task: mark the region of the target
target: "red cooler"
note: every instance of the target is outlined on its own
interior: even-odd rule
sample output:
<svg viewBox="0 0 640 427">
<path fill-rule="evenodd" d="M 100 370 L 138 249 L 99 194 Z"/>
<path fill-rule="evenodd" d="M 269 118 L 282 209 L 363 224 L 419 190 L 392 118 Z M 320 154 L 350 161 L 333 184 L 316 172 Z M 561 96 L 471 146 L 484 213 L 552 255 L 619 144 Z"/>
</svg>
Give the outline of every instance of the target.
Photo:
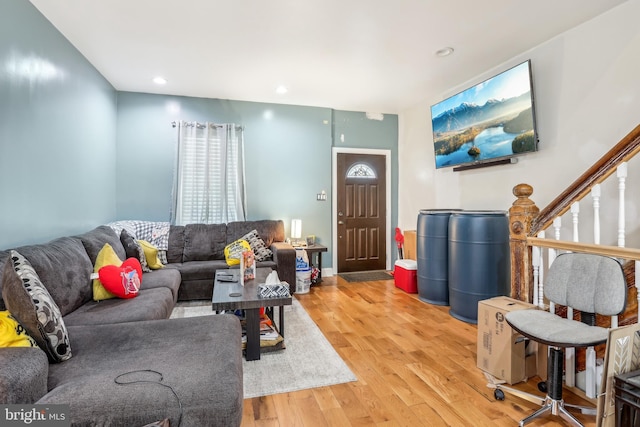
<svg viewBox="0 0 640 427">
<path fill-rule="evenodd" d="M 417 261 L 409 259 L 396 260 L 394 267 L 394 272 L 395 286 L 403 290 L 408 293 L 418 293 L 417 284 Z"/>
</svg>

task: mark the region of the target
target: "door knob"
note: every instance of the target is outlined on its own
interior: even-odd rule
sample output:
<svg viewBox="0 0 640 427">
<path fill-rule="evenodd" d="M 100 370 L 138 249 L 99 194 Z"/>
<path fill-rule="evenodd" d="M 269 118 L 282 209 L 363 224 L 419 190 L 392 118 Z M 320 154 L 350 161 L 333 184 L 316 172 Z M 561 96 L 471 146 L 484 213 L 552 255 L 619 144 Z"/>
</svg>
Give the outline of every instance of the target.
<svg viewBox="0 0 640 427">
<path fill-rule="evenodd" d="M 338 221 L 339 226 L 340 225 L 343 225 L 345 223 L 342 221 Z"/>
</svg>

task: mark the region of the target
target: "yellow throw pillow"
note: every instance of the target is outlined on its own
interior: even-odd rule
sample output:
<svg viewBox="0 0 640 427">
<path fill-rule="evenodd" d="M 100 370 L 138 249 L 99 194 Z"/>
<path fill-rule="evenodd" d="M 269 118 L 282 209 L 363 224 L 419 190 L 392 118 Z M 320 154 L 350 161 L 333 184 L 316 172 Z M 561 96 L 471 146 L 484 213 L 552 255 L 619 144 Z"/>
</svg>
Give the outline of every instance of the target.
<svg viewBox="0 0 640 427">
<path fill-rule="evenodd" d="M 225 246 L 224 253 L 226 261 L 229 266 L 238 265 L 240 264 L 240 260 L 243 252 L 251 250 L 249 243 L 245 240 L 239 239 Z"/>
<path fill-rule="evenodd" d="M 4 310 L 6 311 L 0 311 L 0 347 L 38 347 L 38 346 L 34 339 L 30 337 L 24 328 L 10 313 L 11 312 Z"/>
<path fill-rule="evenodd" d="M 144 240 L 138 240 L 138 243 L 142 246 L 145 257 L 149 268 L 153 270 L 156 269 L 160 269 L 164 267 L 164 266 L 160 260 L 158 254 L 158 248 L 154 246 L 150 243 Z"/>
<path fill-rule="evenodd" d="M 122 262 L 115 252 L 113 248 L 110 244 L 106 243 L 105 244 L 98 254 L 96 259 L 96 263 L 94 267 L 94 273 L 98 273 L 101 268 L 107 265 L 113 265 L 120 266 Z M 116 297 L 106 290 L 98 278 L 94 279 L 92 284 L 93 288 L 93 298 L 95 301 L 99 301 Z"/>
</svg>

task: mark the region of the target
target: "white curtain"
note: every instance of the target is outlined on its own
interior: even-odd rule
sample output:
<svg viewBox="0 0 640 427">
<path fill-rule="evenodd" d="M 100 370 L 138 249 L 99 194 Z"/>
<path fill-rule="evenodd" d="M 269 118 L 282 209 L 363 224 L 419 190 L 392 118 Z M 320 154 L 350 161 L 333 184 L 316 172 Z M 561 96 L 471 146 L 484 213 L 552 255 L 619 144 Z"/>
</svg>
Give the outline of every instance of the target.
<svg viewBox="0 0 640 427">
<path fill-rule="evenodd" d="M 172 223 L 179 225 L 194 223 L 207 223 L 211 224 L 245 220 L 246 201 L 245 197 L 244 156 L 243 128 L 234 124 L 222 124 L 187 122 L 180 122 L 179 130 L 173 198 Z"/>
</svg>

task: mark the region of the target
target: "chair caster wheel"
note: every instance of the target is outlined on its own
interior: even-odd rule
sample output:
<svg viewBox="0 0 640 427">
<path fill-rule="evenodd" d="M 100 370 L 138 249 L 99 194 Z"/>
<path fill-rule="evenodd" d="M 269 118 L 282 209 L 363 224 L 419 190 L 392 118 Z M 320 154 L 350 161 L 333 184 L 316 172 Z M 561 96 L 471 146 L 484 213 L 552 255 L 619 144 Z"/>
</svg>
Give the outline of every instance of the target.
<svg viewBox="0 0 640 427">
<path fill-rule="evenodd" d="M 499 389 L 495 389 L 497 390 L 494 390 L 494 398 L 499 401 L 501 401 L 505 400 L 505 395 L 503 391 Z"/>
<path fill-rule="evenodd" d="M 546 393 L 547 391 L 547 383 L 545 382 L 539 382 L 538 384 L 538 388 L 540 392 Z"/>
</svg>

